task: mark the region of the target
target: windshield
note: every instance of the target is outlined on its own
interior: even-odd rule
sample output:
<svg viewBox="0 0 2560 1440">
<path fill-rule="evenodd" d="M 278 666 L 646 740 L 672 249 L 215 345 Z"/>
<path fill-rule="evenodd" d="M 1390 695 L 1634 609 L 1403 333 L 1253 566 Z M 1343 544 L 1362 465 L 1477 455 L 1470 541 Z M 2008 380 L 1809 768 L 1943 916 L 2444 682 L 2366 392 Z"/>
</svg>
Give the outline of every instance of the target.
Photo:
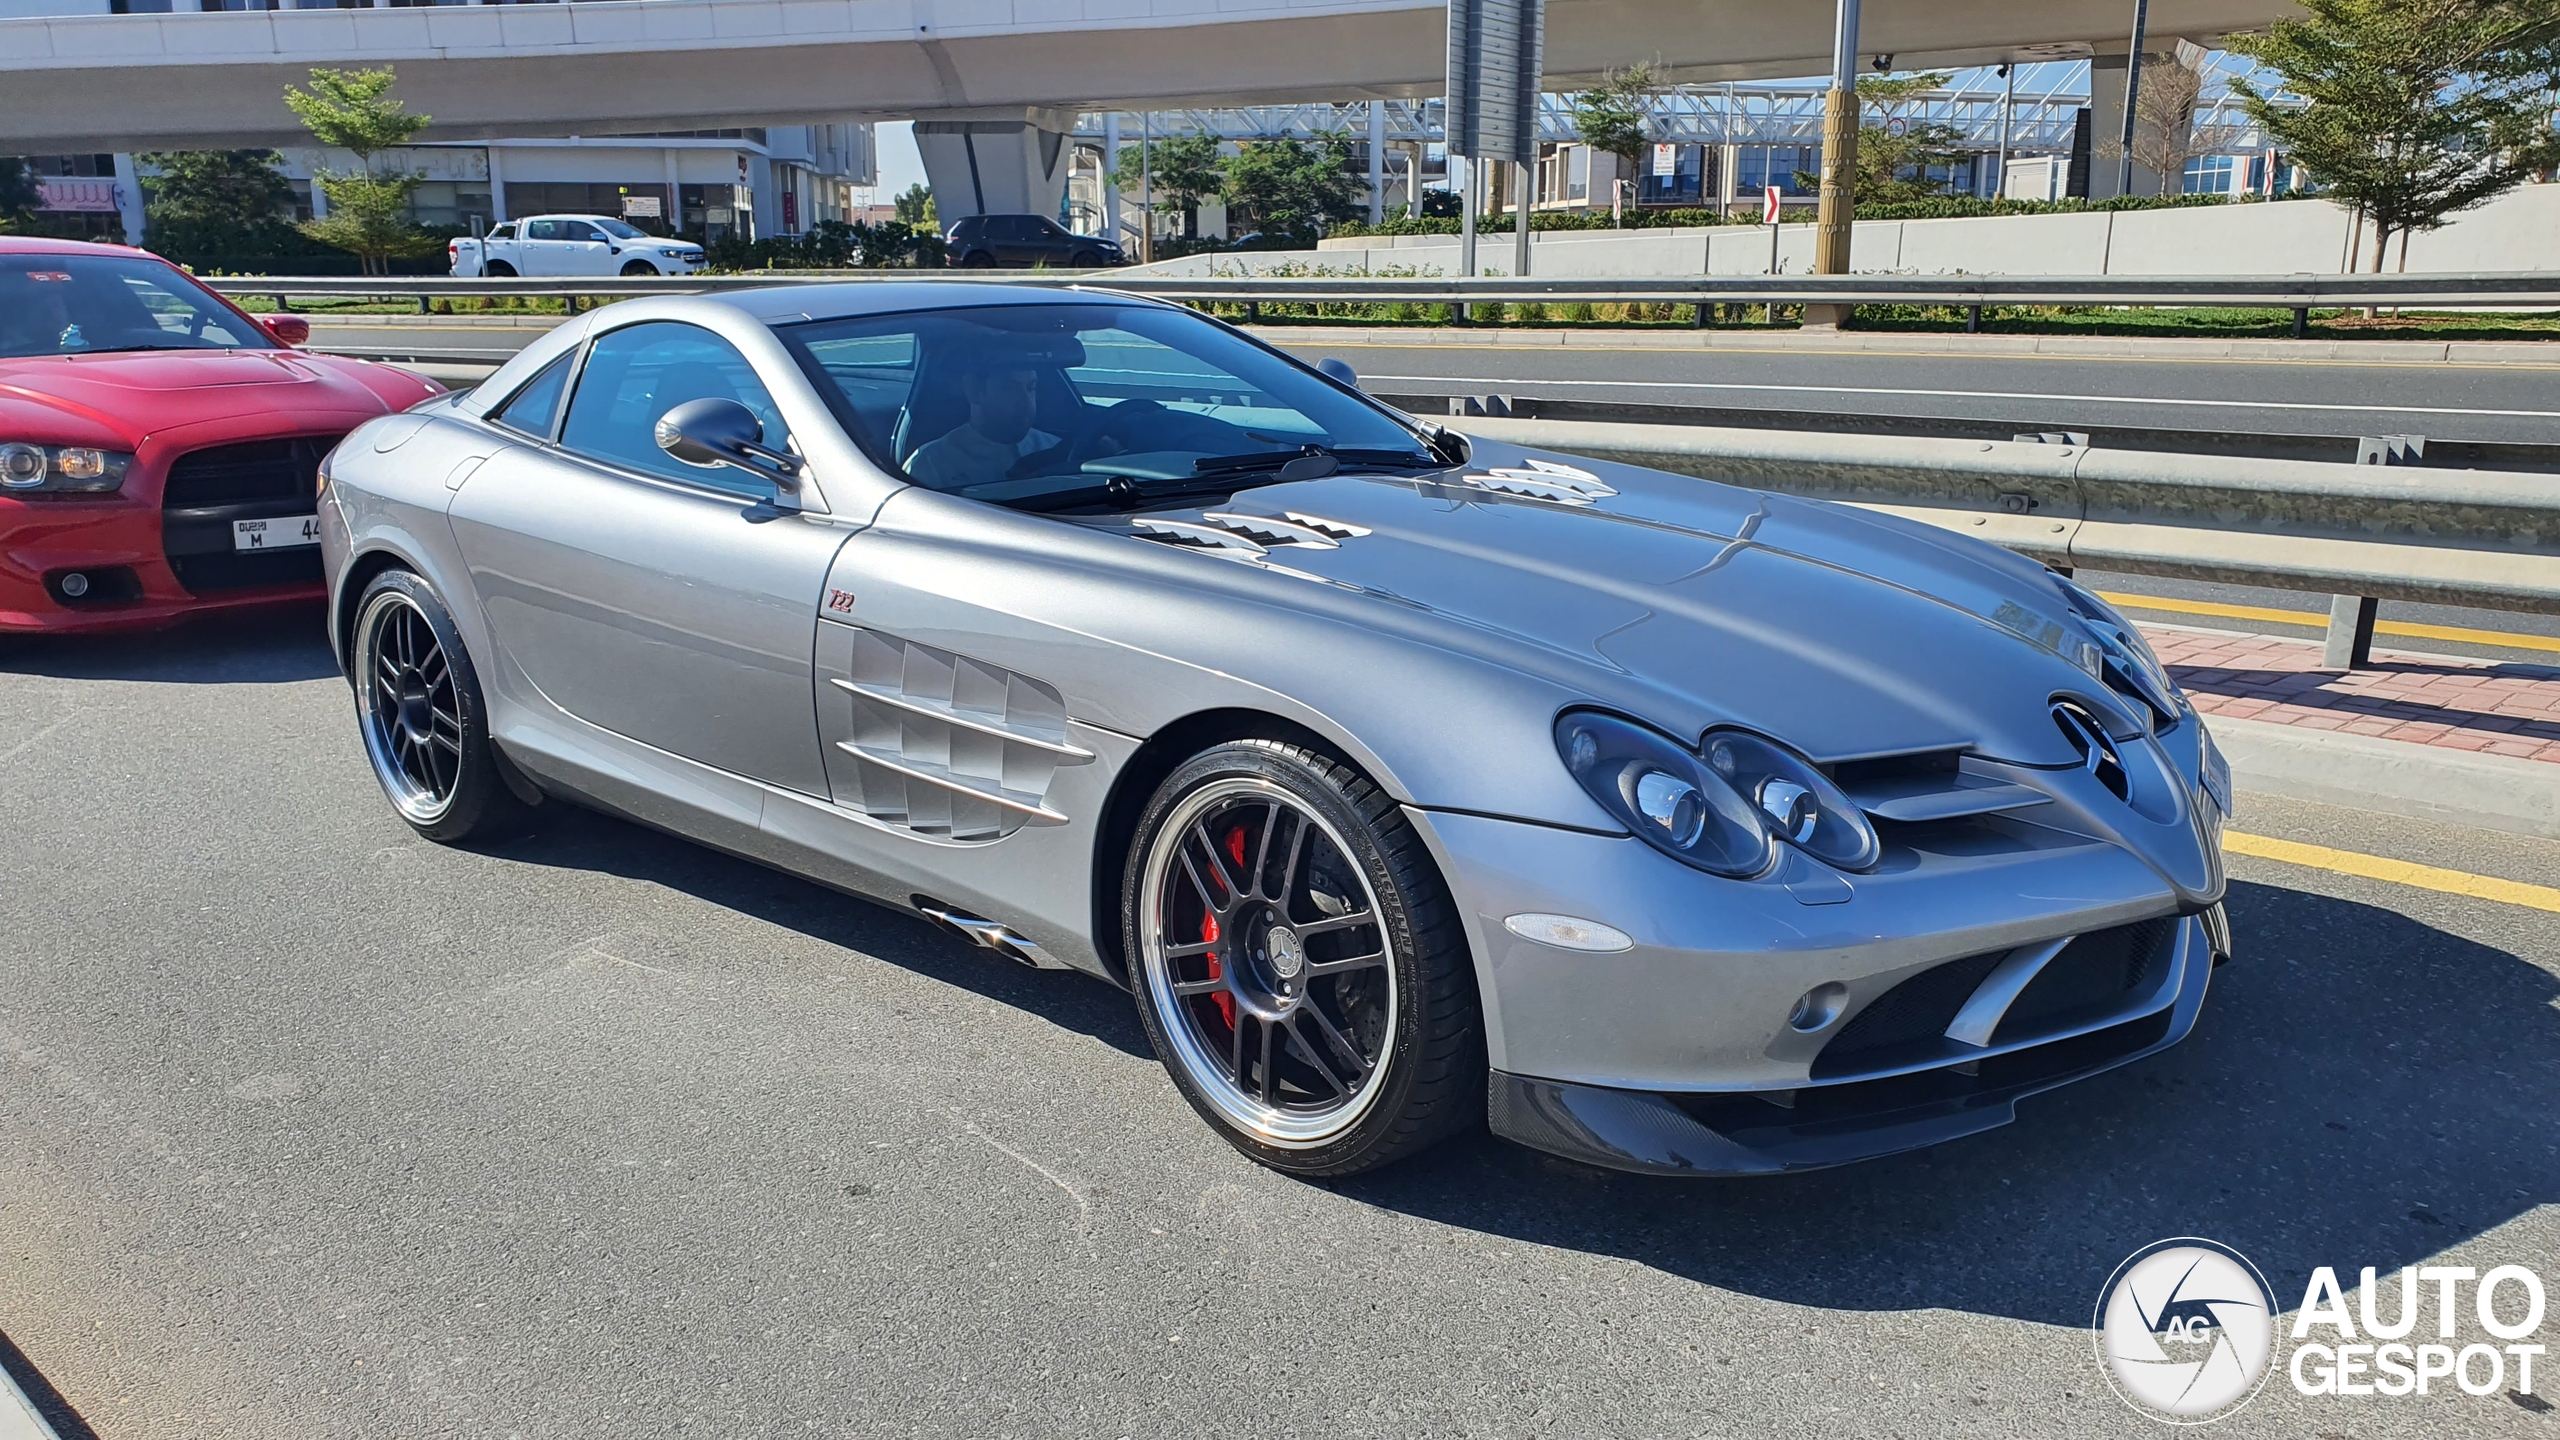
<svg viewBox="0 0 2560 1440">
<path fill-rule="evenodd" d="M 155 349 L 272 349 L 275 342 L 166 263 L 138 255 L 0 253 L 0 359 Z"/>
<path fill-rule="evenodd" d="M 617 238 L 626 239 L 647 238 L 645 233 L 623 221 L 607 217 L 599 217 L 594 222 L 607 233 Z"/>
<path fill-rule="evenodd" d="M 1112 488 L 1113 502 L 1204 487 L 1228 490 L 1342 468 L 1435 468 L 1442 463 L 1412 430 L 1372 403 L 1192 312 L 1152 305 L 1040 304 L 955 309 L 804 323 L 783 330 L 851 433 L 879 462 L 925 487 L 1005 504 L 1047 509 Z"/>
</svg>

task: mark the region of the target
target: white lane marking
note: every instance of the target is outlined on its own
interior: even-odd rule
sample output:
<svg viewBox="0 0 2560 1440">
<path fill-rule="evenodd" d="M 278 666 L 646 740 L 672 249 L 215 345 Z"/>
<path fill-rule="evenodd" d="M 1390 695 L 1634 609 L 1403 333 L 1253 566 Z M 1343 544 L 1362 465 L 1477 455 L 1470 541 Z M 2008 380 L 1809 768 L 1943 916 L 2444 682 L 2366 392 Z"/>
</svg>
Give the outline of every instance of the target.
<svg viewBox="0 0 2560 1440">
<path fill-rule="evenodd" d="M 1558 386 L 1712 390 L 1801 394 L 1893 396 L 2142 405 L 2514 418 L 2560 419 L 2560 411 L 2515 410 L 2248 400 L 2075 395 L 1963 390 L 1647 380 L 1593 380 L 1467 377 L 1375 374 L 1363 377 L 1365 381 L 1399 381 L 1434 384 L 1487 386 L 1508 384 L 1521 387 Z"/>
</svg>

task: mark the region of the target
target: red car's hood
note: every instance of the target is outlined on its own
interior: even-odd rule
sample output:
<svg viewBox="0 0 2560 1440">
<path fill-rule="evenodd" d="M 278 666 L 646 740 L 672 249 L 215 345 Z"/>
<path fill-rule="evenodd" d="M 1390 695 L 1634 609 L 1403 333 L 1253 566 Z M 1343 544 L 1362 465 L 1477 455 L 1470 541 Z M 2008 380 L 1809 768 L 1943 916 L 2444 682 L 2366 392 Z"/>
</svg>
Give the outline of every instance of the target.
<svg viewBox="0 0 2560 1440">
<path fill-rule="evenodd" d="M 439 386 L 405 371 L 293 350 L 240 351 L 152 351 L 0 360 L 0 434 L 41 443 L 91 443 L 133 450 L 150 434 L 211 420 L 236 420 L 266 415 L 292 419 L 297 430 L 309 422 L 344 420 L 349 426 L 367 417 L 397 411 L 438 392 Z"/>
</svg>

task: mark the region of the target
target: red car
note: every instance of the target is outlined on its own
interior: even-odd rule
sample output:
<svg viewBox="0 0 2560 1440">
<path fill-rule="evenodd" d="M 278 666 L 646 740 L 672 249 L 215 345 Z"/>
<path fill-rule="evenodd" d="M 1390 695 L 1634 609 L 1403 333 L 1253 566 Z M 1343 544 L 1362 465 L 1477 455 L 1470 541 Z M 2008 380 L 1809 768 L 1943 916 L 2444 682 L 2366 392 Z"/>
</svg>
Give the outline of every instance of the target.
<svg viewBox="0 0 2560 1440">
<path fill-rule="evenodd" d="M 189 613 L 323 596 L 314 520 L 319 462 L 353 426 L 440 393 L 434 382 L 398 369 L 296 350 L 309 325 L 290 315 L 258 320 L 157 257 L 125 247 L 0 235 L 0 633 L 121 628 L 161 623 Z"/>
</svg>

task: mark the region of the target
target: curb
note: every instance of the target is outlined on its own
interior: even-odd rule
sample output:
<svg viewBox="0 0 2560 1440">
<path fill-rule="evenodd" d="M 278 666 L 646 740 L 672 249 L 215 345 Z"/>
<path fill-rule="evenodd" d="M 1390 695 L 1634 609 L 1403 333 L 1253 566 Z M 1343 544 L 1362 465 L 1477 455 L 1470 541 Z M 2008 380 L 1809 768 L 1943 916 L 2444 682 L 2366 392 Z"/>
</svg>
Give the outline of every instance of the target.
<svg viewBox="0 0 2560 1440">
<path fill-rule="evenodd" d="M 2560 840 L 2560 765 L 2242 719 L 2205 717 L 2209 730 L 2231 764 L 2235 788 L 2386 814 Z"/>
<path fill-rule="evenodd" d="M 58 1433 L 46 1422 L 36 1406 L 5 1368 L 0 1368 L 0 1440 L 60 1440 Z"/>
</svg>

